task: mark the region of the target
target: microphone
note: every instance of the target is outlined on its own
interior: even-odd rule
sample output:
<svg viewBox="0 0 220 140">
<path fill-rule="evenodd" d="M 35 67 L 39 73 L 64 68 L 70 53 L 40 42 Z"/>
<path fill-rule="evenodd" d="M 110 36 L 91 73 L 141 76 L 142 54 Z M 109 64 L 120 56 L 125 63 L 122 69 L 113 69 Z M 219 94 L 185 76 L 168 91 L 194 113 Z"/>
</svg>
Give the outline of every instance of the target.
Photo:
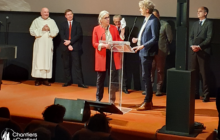
<svg viewBox="0 0 220 140">
<path fill-rule="evenodd" d="M 134 23 L 132 28 L 130 32 L 128 38 L 128 42 L 130 38 L 130 36 L 136 23 L 137 19 L 137 17 L 135 17 Z"/>
<path fill-rule="evenodd" d="M 10 16 L 6 16 L 6 24 L 10 24 L 10 20 L 8 23 L 9 17 Z"/>
<path fill-rule="evenodd" d="M 109 26 L 107 26 L 106 31 L 108 30 Z M 104 32 L 101 37 L 101 41 L 104 33 L 105 34 Z"/>
<path fill-rule="evenodd" d="M 6 16 L 6 26 L 5 39 L 5 44 L 8 45 L 8 40 L 9 26 L 10 22 L 8 22 L 9 16 Z"/>
<path fill-rule="evenodd" d="M 101 37 L 101 41 L 104 33 L 105 34 L 104 32 Z"/>
</svg>

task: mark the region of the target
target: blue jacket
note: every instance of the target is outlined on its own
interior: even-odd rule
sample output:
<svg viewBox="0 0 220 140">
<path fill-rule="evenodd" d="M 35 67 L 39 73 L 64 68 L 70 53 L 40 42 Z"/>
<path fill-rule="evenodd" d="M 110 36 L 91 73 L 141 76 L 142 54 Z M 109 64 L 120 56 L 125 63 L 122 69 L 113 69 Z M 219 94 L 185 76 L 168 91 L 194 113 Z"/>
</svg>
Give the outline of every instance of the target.
<svg viewBox="0 0 220 140">
<path fill-rule="evenodd" d="M 157 17 L 156 17 L 152 14 L 147 23 L 144 30 L 143 31 L 141 38 L 141 45 L 144 45 L 144 47 L 141 51 L 140 49 L 139 56 L 142 57 L 151 56 L 155 56 L 158 52 L 158 45 L 160 29 L 160 23 Z"/>
</svg>

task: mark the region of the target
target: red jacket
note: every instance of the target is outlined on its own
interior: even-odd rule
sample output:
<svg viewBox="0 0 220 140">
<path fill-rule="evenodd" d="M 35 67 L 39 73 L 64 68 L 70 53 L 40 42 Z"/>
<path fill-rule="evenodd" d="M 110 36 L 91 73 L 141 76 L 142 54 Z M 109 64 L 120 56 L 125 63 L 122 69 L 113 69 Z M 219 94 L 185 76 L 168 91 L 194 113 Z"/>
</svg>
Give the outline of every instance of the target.
<svg viewBox="0 0 220 140">
<path fill-rule="evenodd" d="M 102 36 L 102 40 L 105 40 L 105 29 L 99 25 L 95 27 L 94 27 L 92 39 L 93 46 L 95 49 L 95 71 L 106 71 L 106 48 L 102 48 L 100 52 L 98 49 L 99 41 L 99 39 L 100 41 Z M 112 36 L 112 40 L 115 41 L 122 41 L 120 37 L 117 29 L 114 25 L 110 25 L 110 27 L 109 29 Z M 120 69 L 121 67 L 120 57 L 120 53 L 117 53 L 117 52 L 113 54 L 115 64 L 116 68 L 116 69 Z"/>
</svg>

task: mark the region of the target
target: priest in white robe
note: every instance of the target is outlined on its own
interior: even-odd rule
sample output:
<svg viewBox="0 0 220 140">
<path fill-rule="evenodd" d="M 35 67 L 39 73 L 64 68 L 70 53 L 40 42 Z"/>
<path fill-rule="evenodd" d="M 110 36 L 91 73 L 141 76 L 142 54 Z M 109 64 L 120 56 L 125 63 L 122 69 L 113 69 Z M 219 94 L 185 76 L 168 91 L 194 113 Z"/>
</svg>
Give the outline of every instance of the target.
<svg viewBox="0 0 220 140">
<path fill-rule="evenodd" d="M 35 37 L 35 40 L 33 48 L 33 53 L 32 70 L 32 74 L 31 72 L 32 77 L 36 78 L 35 85 L 38 86 L 42 84 L 49 86 L 51 85 L 49 84 L 48 79 L 52 78 L 52 70 L 53 50 L 53 38 L 58 34 L 59 30 L 54 20 L 49 17 L 49 10 L 46 8 L 42 8 L 41 12 L 41 16 L 35 19 L 32 23 L 30 29 L 30 34 Z"/>
</svg>

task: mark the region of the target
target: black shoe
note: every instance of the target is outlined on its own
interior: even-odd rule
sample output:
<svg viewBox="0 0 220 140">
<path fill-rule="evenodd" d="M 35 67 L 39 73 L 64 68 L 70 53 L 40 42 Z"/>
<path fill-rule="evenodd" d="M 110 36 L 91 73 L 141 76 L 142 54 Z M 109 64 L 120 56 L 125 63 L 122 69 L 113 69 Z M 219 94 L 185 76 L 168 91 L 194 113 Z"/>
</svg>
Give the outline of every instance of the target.
<svg viewBox="0 0 220 140">
<path fill-rule="evenodd" d="M 203 98 L 203 102 L 210 102 L 210 99 L 208 98 Z"/>
<path fill-rule="evenodd" d="M 35 82 L 35 86 L 38 86 L 42 84 L 40 80 L 36 80 Z"/>
<path fill-rule="evenodd" d="M 43 85 L 50 86 L 51 86 L 51 85 L 48 80 L 43 80 Z"/>
<path fill-rule="evenodd" d="M 142 95 L 146 95 L 146 92 L 144 91 L 143 90 Z"/>
<path fill-rule="evenodd" d="M 65 83 L 61 86 L 66 87 L 71 85 L 72 84 L 68 82 L 66 83 Z"/>
<path fill-rule="evenodd" d="M 128 88 L 123 88 L 123 92 L 126 94 L 129 94 L 128 90 L 126 89 Z"/>
<path fill-rule="evenodd" d="M 88 88 L 86 85 L 82 84 L 78 84 L 78 87 L 87 88 Z"/>
<path fill-rule="evenodd" d="M 162 92 L 158 91 L 156 92 L 156 96 L 162 96 L 164 94 Z"/>
</svg>

